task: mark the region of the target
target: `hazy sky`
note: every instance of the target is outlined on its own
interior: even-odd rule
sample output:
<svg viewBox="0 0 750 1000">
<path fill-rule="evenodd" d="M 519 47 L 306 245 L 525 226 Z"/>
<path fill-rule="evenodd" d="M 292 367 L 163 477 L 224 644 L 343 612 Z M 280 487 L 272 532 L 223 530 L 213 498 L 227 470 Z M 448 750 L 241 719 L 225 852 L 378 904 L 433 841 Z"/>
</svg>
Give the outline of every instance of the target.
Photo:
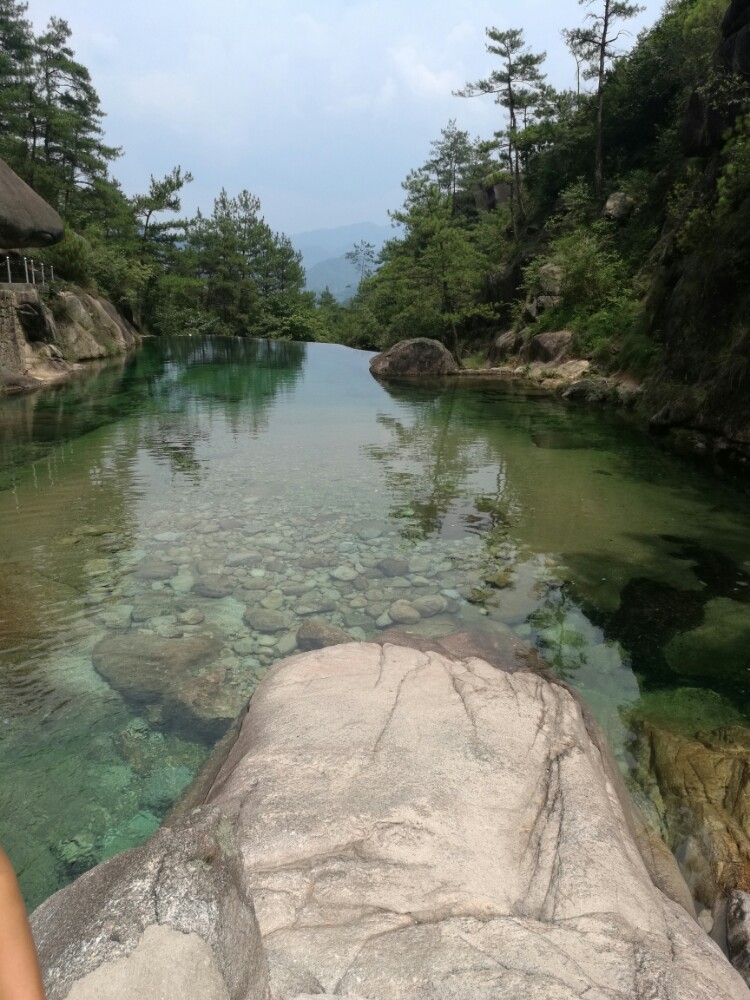
<svg viewBox="0 0 750 1000">
<path fill-rule="evenodd" d="M 184 208 L 209 210 L 222 184 L 233 194 L 245 187 L 261 198 L 264 214 L 272 227 L 289 233 L 362 221 L 387 222 L 387 210 L 401 204 L 400 180 L 428 157 L 430 143 L 452 117 L 461 128 L 486 138 L 498 127 L 500 111 L 491 98 L 459 99 L 451 91 L 490 72 L 494 60 L 484 52 L 484 27 L 523 27 L 532 49 L 548 51 L 547 78 L 557 86 L 572 85 L 574 66 L 561 41 L 560 28 L 581 23 L 583 11 L 574 0 L 254 0 L 29 0 L 29 15 L 39 29 L 52 14 L 69 21 L 77 57 L 89 68 L 106 112 L 107 141 L 126 150 L 112 168 L 128 194 L 146 189 L 150 174 L 162 175 L 178 163 L 196 178 L 183 199 Z M 657 18 L 663 0 L 642 0 L 648 9 L 632 26 L 634 31 Z"/>
</svg>

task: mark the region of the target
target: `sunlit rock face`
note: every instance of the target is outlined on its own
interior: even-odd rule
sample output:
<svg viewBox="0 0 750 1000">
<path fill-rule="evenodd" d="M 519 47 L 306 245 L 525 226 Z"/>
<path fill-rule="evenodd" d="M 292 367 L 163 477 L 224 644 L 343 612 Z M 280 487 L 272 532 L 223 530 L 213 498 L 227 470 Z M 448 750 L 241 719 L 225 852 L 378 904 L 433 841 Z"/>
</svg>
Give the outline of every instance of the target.
<svg viewBox="0 0 750 1000">
<path fill-rule="evenodd" d="M 0 286 L 0 392 L 30 389 L 65 378 L 79 361 L 104 360 L 131 350 L 141 342 L 139 334 L 115 309 L 107 300 L 81 289 L 67 289 L 51 297 L 41 295 L 37 287 L 17 286 Z"/>
<path fill-rule="evenodd" d="M 567 688 L 520 666 L 518 654 L 501 669 L 473 656 L 418 650 L 387 644 L 338 646 L 288 660 L 277 666 L 256 692 L 239 739 L 208 797 L 229 818 L 236 832 L 270 964 L 272 996 L 288 998 L 312 992 L 384 998 L 541 998 L 669 996 L 684 998 L 745 996 L 746 986 L 688 912 L 653 885 L 636 844 L 608 757 L 591 737 L 580 703 Z"/>
<path fill-rule="evenodd" d="M 609 754 L 577 696 L 549 676 L 523 643 L 475 641 L 470 632 L 436 641 L 393 632 L 379 643 L 349 643 L 298 655 L 279 663 L 258 687 L 237 739 L 206 796 L 206 804 L 157 834 L 148 845 L 93 870 L 40 907 L 33 918 L 51 1000 L 118 999 L 155 990 L 167 1000 L 272 998 L 278 1000 L 324 995 L 385 1000 L 498 1000 L 572 1000 L 583 995 L 605 1000 L 658 996 L 693 1000 L 746 997 L 746 985 L 696 921 L 691 901 L 671 855 L 641 837 Z"/>
</svg>

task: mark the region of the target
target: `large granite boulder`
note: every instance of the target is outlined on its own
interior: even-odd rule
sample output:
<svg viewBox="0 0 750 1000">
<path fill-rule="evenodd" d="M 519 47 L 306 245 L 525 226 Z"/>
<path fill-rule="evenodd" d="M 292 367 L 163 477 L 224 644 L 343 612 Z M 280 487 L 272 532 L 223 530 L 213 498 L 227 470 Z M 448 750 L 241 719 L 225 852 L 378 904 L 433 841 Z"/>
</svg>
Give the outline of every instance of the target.
<svg viewBox="0 0 750 1000">
<path fill-rule="evenodd" d="M 459 370 L 456 361 L 444 345 L 437 341 L 425 338 L 418 338 L 399 343 L 373 358 L 370 363 L 370 372 L 377 377 L 424 377 L 450 375 Z"/>
<path fill-rule="evenodd" d="M 0 248 L 23 247 L 43 247 L 59 242 L 64 236 L 63 222 L 59 215 L 2 160 L 0 160 Z"/>
<path fill-rule="evenodd" d="M 433 642 L 394 632 L 383 645 L 351 643 L 297 656 L 279 664 L 258 687 L 238 736 L 199 810 L 156 836 L 148 846 L 96 869 L 41 907 L 33 917 L 51 1000 L 151 996 L 171 999 L 267 996 L 250 898 L 260 927 L 273 1000 L 329 996 L 378 1000 L 629 1000 L 635 997 L 680 1000 L 745 1000 L 746 984 L 695 920 L 691 900 L 674 861 L 656 838 L 642 838 L 610 755 L 582 704 L 568 688 L 536 669 L 535 653 L 516 640 L 473 642 L 469 634 Z M 207 824 L 206 849 L 188 838 Z M 184 960 L 196 975 L 177 976 Z"/>
<path fill-rule="evenodd" d="M 536 335 L 531 339 L 528 349 L 528 360 L 532 362 L 541 362 L 549 364 L 556 364 L 562 362 L 570 351 L 573 336 L 571 331 L 550 331 Z"/>
<path fill-rule="evenodd" d="M 215 810 L 205 809 L 195 811 L 172 828 L 159 831 L 148 844 L 104 863 L 46 901 L 34 912 L 32 925 L 45 980 L 47 1000 L 122 1000 L 133 997 L 167 1000 L 265 1000 L 268 996 L 266 964 L 251 898 L 246 891 L 241 862 L 229 823 Z"/>
<path fill-rule="evenodd" d="M 527 670 L 504 672 L 477 658 L 455 659 L 437 652 L 368 644 L 339 646 L 279 664 L 255 694 L 239 738 L 207 799 L 231 820 L 242 851 L 248 888 L 253 896 L 269 960 L 273 997 L 290 998 L 302 993 L 369 996 L 378 1000 L 570 999 L 584 995 L 597 1000 L 658 996 L 680 998 L 745 998 L 745 984 L 687 910 L 656 888 L 639 853 L 608 757 L 592 738 L 581 705 L 568 689 Z"/>
</svg>

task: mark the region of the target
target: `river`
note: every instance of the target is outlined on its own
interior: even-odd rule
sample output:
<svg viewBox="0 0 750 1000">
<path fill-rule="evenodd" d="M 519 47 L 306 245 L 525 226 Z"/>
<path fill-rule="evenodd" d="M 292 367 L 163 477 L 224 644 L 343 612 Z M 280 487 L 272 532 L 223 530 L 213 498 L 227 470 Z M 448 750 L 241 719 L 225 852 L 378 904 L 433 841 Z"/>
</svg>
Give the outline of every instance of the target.
<svg viewBox="0 0 750 1000">
<path fill-rule="evenodd" d="M 634 775 L 633 728 L 644 719 L 688 735 L 717 727 L 748 726 L 750 650 L 750 502 L 742 492 L 677 457 L 667 455 L 614 412 L 575 409 L 511 386 L 383 387 L 368 375 L 369 355 L 332 345 L 186 338 L 148 343 L 136 354 L 38 394 L 0 401 L 0 834 L 32 906 L 100 860 L 142 842 L 156 829 L 271 664 L 294 649 L 296 629 L 304 620 L 321 619 L 362 640 L 388 627 L 394 603 L 413 630 L 432 636 L 467 628 L 509 630 L 538 649 L 550 665 L 583 694 L 603 728 L 626 775 Z"/>
</svg>

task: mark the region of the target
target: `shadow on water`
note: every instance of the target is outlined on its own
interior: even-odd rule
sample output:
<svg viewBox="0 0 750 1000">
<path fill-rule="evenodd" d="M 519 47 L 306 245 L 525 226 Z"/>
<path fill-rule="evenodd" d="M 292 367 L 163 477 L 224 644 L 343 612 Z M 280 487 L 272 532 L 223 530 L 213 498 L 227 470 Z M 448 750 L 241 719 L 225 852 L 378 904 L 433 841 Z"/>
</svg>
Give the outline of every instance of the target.
<svg viewBox="0 0 750 1000">
<path fill-rule="evenodd" d="M 554 553 L 569 583 L 555 592 L 528 620 L 547 658 L 564 675 L 574 680 L 586 656 L 585 627 L 576 632 L 575 616 L 582 613 L 607 642 L 617 644 L 645 691 L 690 686 L 718 692 L 744 714 L 750 714 L 750 573 L 729 554 L 737 550 L 744 498 L 678 459 L 662 455 L 636 430 L 613 415 L 564 409 L 556 403 L 504 387 L 468 390 L 454 383 L 447 385 L 388 385 L 385 392 L 399 405 L 396 413 L 377 418 L 391 440 L 368 451 L 371 458 L 380 463 L 394 503 L 391 514 L 402 522 L 401 535 L 408 541 L 478 532 L 488 548 L 510 537 L 534 550 Z M 658 528 L 679 519 L 684 509 L 687 524 L 696 515 L 705 521 L 703 536 L 684 536 Z M 477 489 L 476 480 L 494 468 L 494 489 Z M 653 523 L 653 533 L 632 530 L 638 520 Z"/>
<path fill-rule="evenodd" d="M 651 538 L 639 536 L 639 544 L 651 544 L 653 555 L 650 576 L 648 563 L 640 566 L 641 575 L 632 575 L 621 591 L 619 605 L 613 613 L 603 610 L 586 597 L 581 600 L 581 605 L 589 619 L 628 651 L 633 669 L 640 678 L 644 691 L 687 686 L 719 693 L 741 713 L 750 717 L 750 573 L 724 552 L 702 545 L 698 539 L 679 536 L 663 535 Z M 611 558 L 584 557 L 570 560 L 572 574 L 591 578 L 616 571 Z M 686 567 L 689 586 L 680 588 L 659 577 L 668 558 Z M 633 573 L 633 568 L 626 564 L 622 574 Z"/>
</svg>

